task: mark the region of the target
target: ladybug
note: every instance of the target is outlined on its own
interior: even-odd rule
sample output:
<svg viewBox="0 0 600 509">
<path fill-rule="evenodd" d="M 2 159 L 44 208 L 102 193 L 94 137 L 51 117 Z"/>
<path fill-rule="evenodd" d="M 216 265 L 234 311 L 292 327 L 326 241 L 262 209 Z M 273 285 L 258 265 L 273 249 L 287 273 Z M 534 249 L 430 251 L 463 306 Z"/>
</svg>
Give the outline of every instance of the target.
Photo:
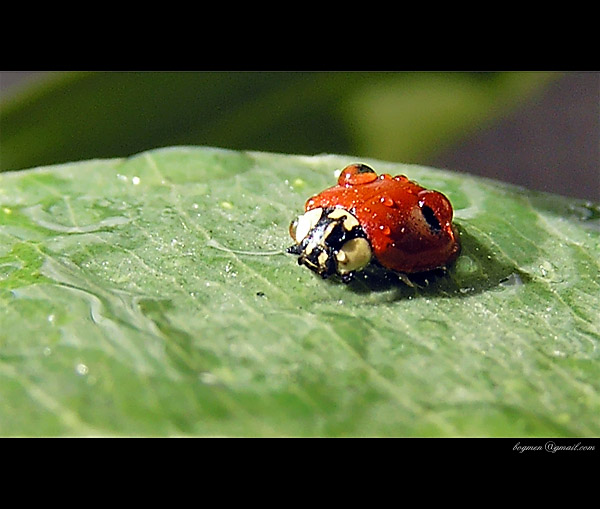
<svg viewBox="0 0 600 509">
<path fill-rule="evenodd" d="M 305 212 L 291 223 L 289 231 L 295 243 L 286 252 L 298 255 L 298 263 L 307 267 L 325 279 L 337 273 L 345 284 L 352 280 L 356 272 L 361 271 L 372 262 L 403 275 L 447 267 L 459 255 L 460 247 L 458 235 L 452 224 L 453 210 L 449 200 L 439 192 L 423 188 L 403 175 L 392 177 L 388 174 L 377 175 L 372 168 L 364 164 L 352 164 L 342 170 L 336 185 L 310 198 L 305 205 Z"/>
</svg>

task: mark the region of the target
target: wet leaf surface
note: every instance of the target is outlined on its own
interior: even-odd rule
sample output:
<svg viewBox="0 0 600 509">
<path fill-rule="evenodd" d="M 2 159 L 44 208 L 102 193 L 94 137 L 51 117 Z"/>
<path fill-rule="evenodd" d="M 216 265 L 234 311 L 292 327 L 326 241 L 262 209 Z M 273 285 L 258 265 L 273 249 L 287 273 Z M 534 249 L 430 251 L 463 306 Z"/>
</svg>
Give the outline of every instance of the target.
<svg viewBox="0 0 600 509">
<path fill-rule="evenodd" d="M 147 152 L 127 159 L 97 160 L 2 174 L 0 180 L 0 435 L 396 436 L 586 436 L 599 434 L 600 393 L 598 349 L 600 210 L 598 205 L 524 190 L 494 182 L 417 166 L 365 160 L 379 172 L 400 173 L 445 193 L 453 202 L 464 251 L 449 273 L 416 277 L 411 288 L 394 275 L 371 268 L 349 285 L 319 279 L 284 252 L 289 243 L 288 224 L 310 195 L 333 184 L 335 171 L 356 160 L 345 156 L 308 157 L 184 147 Z"/>
</svg>

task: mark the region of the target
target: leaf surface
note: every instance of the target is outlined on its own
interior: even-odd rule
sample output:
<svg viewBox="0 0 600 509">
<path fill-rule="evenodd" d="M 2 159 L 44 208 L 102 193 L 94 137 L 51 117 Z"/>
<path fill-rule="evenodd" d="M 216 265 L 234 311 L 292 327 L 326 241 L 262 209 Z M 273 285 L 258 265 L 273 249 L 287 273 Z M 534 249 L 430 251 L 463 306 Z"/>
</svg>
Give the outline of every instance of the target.
<svg viewBox="0 0 600 509">
<path fill-rule="evenodd" d="M 127 159 L 96 160 L 0 174 L 0 435 L 398 436 L 587 436 L 600 434 L 599 303 L 599 205 L 524 190 L 496 182 L 418 166 L 365 160 L 379 172 L 405 174 L 425 186 L 443 191 L 452 201 L 464 251 L 448 274 L 417 278 L 411 288 L 391 274 L 368 270 L 349 285 L 319 279 L 284 252 L 289 243 L 288 224 L 311 195 L 335 183 L 334 172 L 357 160 L 346 156 L 294 156 L 193 147 L 182 147 L 146 152 Z"/>
</svg>

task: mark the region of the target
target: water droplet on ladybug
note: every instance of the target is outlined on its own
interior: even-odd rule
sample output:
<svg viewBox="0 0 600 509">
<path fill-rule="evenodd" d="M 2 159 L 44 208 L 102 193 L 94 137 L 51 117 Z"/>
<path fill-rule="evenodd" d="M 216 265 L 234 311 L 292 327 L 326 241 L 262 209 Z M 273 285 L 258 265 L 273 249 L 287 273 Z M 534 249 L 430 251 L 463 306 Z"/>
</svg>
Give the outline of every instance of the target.
<svg viewBox="0 0 600 509">
<path fill-rule="evenodd" d="M 394 205 L 394 200 L 387 196 L 384 196 L 380 198 L 380 202 L 384 205 L 388 207 L 393 207 Z"/>
<path fill-rule="evenodd" d="M 362 164 L 352 164 L 342 170 L 338 178 L 338 184 L 346 187 L 367 184 L 377 179 L 377 175 L 373 169 L 366 165 Z"/>
<path fill-rule="evenodd" d="M 346 175 L 344 180 L 343 185 L 361 185 L 370 183 L 377 179 L 376 174 L 370 173 L 364 173 L 360 174 L 350 175 Z"/>
<path fill-rule="evenodd" d="M 379 228 L 384 235 L 389 236 L 391 232 L 390 228 L 388 226 L 384 225 L 380 225 Z"/>
</svg>

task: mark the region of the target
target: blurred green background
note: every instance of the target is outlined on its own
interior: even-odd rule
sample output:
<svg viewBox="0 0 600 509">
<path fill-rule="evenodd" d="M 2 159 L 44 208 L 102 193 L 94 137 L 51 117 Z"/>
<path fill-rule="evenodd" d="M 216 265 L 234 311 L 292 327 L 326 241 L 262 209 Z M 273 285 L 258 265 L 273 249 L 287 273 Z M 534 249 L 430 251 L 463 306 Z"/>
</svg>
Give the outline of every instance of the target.
<svg viewBox="0 0 600 509">
<path fill-rule="evenodd" d="M 0 170 L 4 171 L 84 159 L 126 156 L 148 149 L 174 145 L 207 145 L 228 148 L 303 154 L 334 153 L 443 167 L 511 182 L 535 189 L 599 201 L 600 73 L 512 72 L 90 72 L 0 71 Z"/>
</svg>

